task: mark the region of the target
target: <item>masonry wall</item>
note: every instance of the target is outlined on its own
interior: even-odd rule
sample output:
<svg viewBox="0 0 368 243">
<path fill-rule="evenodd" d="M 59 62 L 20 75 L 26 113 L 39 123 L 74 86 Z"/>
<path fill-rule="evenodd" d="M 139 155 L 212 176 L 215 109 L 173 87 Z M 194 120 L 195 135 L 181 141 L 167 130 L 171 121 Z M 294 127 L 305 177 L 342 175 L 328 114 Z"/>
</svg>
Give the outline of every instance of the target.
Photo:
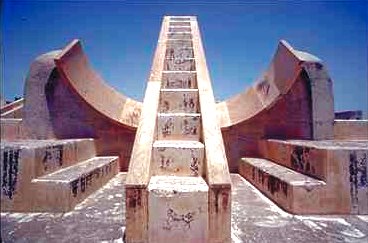
<svg viewBox="0 0 368 243">
<path fill-rule="evenodd" d="M 54 59 L 55 55 L 49 53 L 40 57 L 33 63 L 25 85 L 24 130 L 26 130 L 26 137 L 30 139 L 59 139 L 82 138 L 94 138 L 96 145 L 97 155 L 116 155 L 120 157 L 120 170 L 125 171 L 127 170 L 135 135 L 135 129 L 118 123 L 99 113 L 94 108 L 90 106 L 77 95 L 60 75 L 54 64 Z"/>
<path fill-rule="evenodd" d="M 258 144 L 259 140 L 267 138 L 282 139 L 312 139 L 312 117 L 311 98 L 309 84 L 309 80 L 305 72 L 301 73 L 287 94 L 285 94 L 282 98 L 277 100 L 271 108 L 265 109 L 255 116 L 245 121 L 230 127 L 221 129 L 231 172 L 237 172 L 238 166 L 238 160 L 242 157 L 259 157 L 260 153 Z"/>
</svg>

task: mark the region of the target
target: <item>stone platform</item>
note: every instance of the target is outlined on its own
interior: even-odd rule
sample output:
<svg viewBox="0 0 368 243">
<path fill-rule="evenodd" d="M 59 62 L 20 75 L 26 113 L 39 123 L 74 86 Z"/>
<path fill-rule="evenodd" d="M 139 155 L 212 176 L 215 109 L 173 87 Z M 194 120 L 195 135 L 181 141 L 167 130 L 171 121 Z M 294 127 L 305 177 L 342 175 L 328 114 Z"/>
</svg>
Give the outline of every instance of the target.
<svg viewBox="0 0 368 243">
<path fill-rule="evenodd" d="M 232 195 L 232 243 L 247 242 L 275 242 L 275 238 L 279 242 L 368 242 L 368 216 L 353 215 L 341 216 L 297 216 L 288 214 L 264 196 L 248 182 L 237 174 L 231 174 L 233 186 Z M 123 232 L 125 225 L 124 184 L 127 173 L 120 173 L 107 184 L 78 205 L 74 210 L 68 213 L 1 213 L 1 234 L 3 242 L 49 242 L 55 240 L 59 242 L 123 242 Z"/>
</svg>

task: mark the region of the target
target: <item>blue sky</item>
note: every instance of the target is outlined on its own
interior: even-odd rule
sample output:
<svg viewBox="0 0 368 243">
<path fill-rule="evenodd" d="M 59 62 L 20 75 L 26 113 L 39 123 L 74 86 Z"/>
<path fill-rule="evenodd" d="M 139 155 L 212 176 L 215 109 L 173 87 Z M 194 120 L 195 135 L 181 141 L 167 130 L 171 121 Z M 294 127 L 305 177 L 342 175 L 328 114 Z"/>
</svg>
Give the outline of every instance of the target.
<svg viewBox="0 0 368 243">
<path fill-rule="evenodd" d="M 197 15 L 199 21 L 216 99 L 223 100 L 249 87 L 268 66 L 280 39 L 285 39 L 296 49 L 307 51 L 317 56 L 324 61 L 334 82 L 335 110 L 359 109 L 368 112 L 367 55 L 368 35 L 367 30 L 368 6 L 366 1 L 280 1 L 276 4 L 272 1 L 171 1 L 48 1 L 5 1 L 2 6 L 2 45 L 3 49 L 2 62 L 2 92 L 7 99 L 23 95 L 24 82 L 32 60 L 42 53 L 61 48 L 74 38 L 80 38 L 92 65 L 110 85 L 131 97 L 142 100 L 163 15 Z"/>
</svg>

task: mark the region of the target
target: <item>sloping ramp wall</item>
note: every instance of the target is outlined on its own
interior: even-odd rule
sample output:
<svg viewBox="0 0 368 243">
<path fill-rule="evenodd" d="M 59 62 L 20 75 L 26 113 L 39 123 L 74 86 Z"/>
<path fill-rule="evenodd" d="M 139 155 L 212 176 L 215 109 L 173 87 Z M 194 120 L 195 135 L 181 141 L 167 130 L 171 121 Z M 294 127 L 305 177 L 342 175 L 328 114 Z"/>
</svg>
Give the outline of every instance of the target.
<svg viewBox="0 0 368 243">
<path fill-rule="evenodd" d="M 55 51 L 39 56 L 32 64 L 25 85 L 24 126 L 26 133 L 25 137 L 33 139 L 56 139 L 79 138 L 96 138 L 97 154 L 112 155 L 120 155 L 120 170 L 127 170 L 141 108 L 141 103 L 128 98 L 120 94 L 107 85 L 90 67 L 87 59 L 78 40 L 74 40 L 65 48 L 61 51 Z"/>
<path fill-rule="evenodd" d="M 238 167 L 238 160 L 242 157 L 255 157 L 260 156 L 258 142 L 263 139 L 271 138 L 284 139 L 311 139 L 316 140 L 333 139 L 334 108 L 333 103 L 332 82 L 320 60 L 310 54 L 295 50 L 285 41 L 280 41 L 278 48 L 270 66 L 253 87 L 227 100 L 217 104 L 218 121 L 222 129 L 230 170 L 236 172 Z"/>
</svg>

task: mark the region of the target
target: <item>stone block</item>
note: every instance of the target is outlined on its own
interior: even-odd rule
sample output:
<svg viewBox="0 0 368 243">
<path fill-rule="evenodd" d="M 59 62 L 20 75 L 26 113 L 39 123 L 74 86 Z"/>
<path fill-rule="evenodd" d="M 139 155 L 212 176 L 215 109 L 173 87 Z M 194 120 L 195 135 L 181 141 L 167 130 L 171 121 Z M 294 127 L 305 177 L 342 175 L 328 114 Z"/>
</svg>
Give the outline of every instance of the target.
<svg viewBox="0 0 368 243">
<path fill-rule="evenodd" d="M 83 200 L 95 191 L 101 187 L 119 172 L 118 157 L 114 156 L 110 156 L 108 157 L 96 157 L 83 162 L 58 171 L 32 180 L 35 190 L 35 194 L 33 198 L 33 211 L 43 211 L 66 212 L 74 208 L 75 205 Z"/>
<path fill-rule="evenodd" d="M 153 243 L 158 242 L 207 242 L 208 236 L 208 187 L 205 181 L 200 177 L 187 177 L 165 176 L 155 176 L 151 178 L 148 188 L 149 194 L 149 221 L 148 226 L 149 242 Z"/>
<path fill-rule="evenodd" d="M 158 140 L 171 140 L 175 139 L 182 140 L 194 140 L 199 141 L 201 132 L 201 118 L 200 114 L 196 113 L 159 113 L 158 116 L 157 128 Z"/>
<path fill-rule="evenodd" d="M 159 112 L 166 113 L 172 113 L 176 112 L 183 113 L 195 113 L 199 112 L 198 95 L 198 89 L 161 89 L 160 102 Z"/>
<path fill-rule="evenodd" d="M 186 33 L 174 32 L 172 33 L 168 33 L 168 39 L 169 39 L 173 40 L 171 39 L 184 40 L 191 40 L 192 38 L 192 34 L 190 33 Z"/>
<path fill-rule="evenodd" d="M 166 89 L 192 89 L 197 87 L 197 83 L 196 74 L 195 72 L 163 72 L 163 74 L 162 79 L 163 79 L 161 88 Z"/>
<path fill-rule="evenodd" d="M 151 170 L 153 175 L 162 175 L 201 176 L 203 173 L 204 145 L 202 143 L 194 141 L 189 141 L 171 140 L 167 141 L 163 140 L 159 140 L 154 143 L 153 148 L 153 160 L 151 163 Z"/>
<path fill-rule="evenodd" d="M 164 70 L 167 71 L 195 71 L 195 60 L 182 57 L 178 57 L 180 58 L 172 59 L 165 59 L 164 66 Z"/>
<path fill-rule="evenodd" d="M 321 199 L 321 195 L 324 191 L 326 183 L 320 180 L 315 179 L 274 163 L 271 161 L 263 159 L 251 158 L 243 158 L 240 163 L 239 172 L 242 176 L 248 180 L 256 187 L 279 205 L 279 206 L 292 213 L 299 214 L 321 213 L 319 202 Z"/>
</svg>

